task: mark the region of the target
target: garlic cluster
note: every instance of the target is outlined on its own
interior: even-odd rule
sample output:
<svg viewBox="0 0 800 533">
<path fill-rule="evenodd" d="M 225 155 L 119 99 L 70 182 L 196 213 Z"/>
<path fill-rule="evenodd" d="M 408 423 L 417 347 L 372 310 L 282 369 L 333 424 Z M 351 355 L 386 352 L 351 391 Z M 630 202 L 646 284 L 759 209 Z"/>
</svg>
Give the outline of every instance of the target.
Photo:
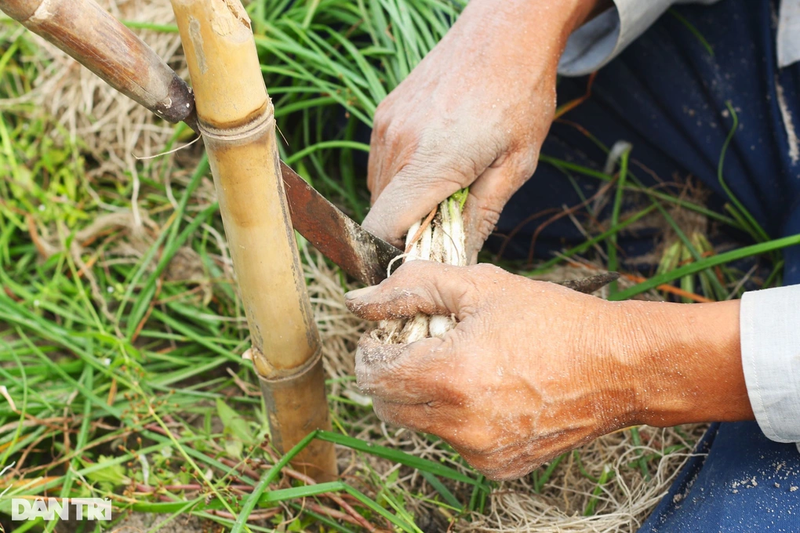
<svg viewBox="0 0 800 533">
<path fill-rule="evenodd" d="M 426 218 L 416 223 L 409 229 L 406 239 L 406 246 L 402 261 L 425 260 L 460 266 L 466 265 L 465 237 L 462 213 L 464 203 L 467 197 L 467 189 L 456 193 L 444 201 Z M 387 320 L 380 322 L 378 328 L 371 333 L 374 339 L 384 343 L 409 343 L 428 337 L 439 337 L 455 327 L 456 321 L 454 316 L 432 316 L 418 314 L 411 319 Z"/>
</svg>

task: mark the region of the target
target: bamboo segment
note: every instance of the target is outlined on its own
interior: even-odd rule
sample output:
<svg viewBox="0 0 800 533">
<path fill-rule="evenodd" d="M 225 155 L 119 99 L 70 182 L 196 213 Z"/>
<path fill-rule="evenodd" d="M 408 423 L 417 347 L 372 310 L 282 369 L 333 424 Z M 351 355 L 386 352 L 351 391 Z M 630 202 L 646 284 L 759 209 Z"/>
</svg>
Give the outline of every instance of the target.
<svg viewBox="0 0 800 533">
<path fill-rule="evenodd" d="M 251 357 L 261 380 L 274 445 L 285 452 L 312 430 L 330 428 L 321 360 L 320 342 L 306 290 L 279 169 L 273 109 L 262 77 L 248 17 L 238 0 L 172 0 L 195 93 L 198 119 L 213 173 L 223 221 L 252 337 Z M 314 441 L 298 457 L 295 463 L 320 480 L 336 475 L 334 449 L 328 442 Z"/>
<path fill-rule="evenodd" d="M 173 72 L 159 56 L 128 29 L 91 0 L 0 0 L 0 9 L 30 30 L 46 39 L 77 60 L 116 89 L 152 111 L 165 120 L 175 123 L 185 120 L 192 127 L 194 106 L 191 92 L 184 81 Z"/>
</svg>

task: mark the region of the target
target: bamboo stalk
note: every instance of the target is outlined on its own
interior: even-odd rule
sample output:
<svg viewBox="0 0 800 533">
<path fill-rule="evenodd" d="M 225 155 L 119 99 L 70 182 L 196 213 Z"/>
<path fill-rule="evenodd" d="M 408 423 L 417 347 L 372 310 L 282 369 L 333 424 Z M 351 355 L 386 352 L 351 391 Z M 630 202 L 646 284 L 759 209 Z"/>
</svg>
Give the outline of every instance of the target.
<svg viewBox="0 0 800 533">
<path fill-rule="evenodd" d="M 116 89 L 152 111 L 162 118 L 173 123 L 185 121 L 194 128 L 194 104 L 191 92 L 184 81 L 173 72 L 160 57 L 134 34 L 92 0 L 0 0 L 0 9 L 31 31 L 46 39 L 77 60 Z"/>
<path fill-rule="evenodd" d="M 219 200 L 220 209 L 252 338 L 251 357 L 260 379 L 267 409 L 273 442 L 279 450 L 286 451 L 313 430 L 330 428 L 319 338 L 309 301 L 284 192 L 277 150 L 273 109 L 261 73 L 249 20 L 239 0 L 172 0 L 195 94 L 199 126 L 207 150 Z M 336 475 L 335 455 L 331 444 L 315 439 L 294 461 L 295 466 L 318 480 Z"/>
</svg>

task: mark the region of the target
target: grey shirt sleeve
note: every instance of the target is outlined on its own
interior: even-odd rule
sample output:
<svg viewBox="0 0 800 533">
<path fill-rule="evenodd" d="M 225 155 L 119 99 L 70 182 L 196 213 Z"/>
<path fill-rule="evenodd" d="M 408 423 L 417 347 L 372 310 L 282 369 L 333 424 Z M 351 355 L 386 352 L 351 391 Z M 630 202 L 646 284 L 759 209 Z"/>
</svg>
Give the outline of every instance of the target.
<svg viewBox="0 0 800 533">
<path fill-rule="evenodd" d="M 756 419 L 761 429 L 769 439 L 779 442 L 800 442 L 800 285 L 796 285 L 745 293 L 741 301 L 740 314 L 740 332 L 742 359 L 747 391 Z"/>
<path fill-rule="evenodd" d="M 674 4 L 687 3 L 711 4 L 718 0 L 614 0 L 615 6 L 602 13 L 579 28 L 570 36 L 559 64 L 559 74 L 567 76 L 578 76 L 588 74 L 600 68 L 615 57 L 640 35 Z"/>
<path fill-rule="evenodd" d="M 778 65 L 782 68 L 790 65 L 800 60 L 800 40 L 798 36 L 800 33 L 800 0 L 783 0 L 780 5 L 778 30 L 777 35 L 777 47 Z"/>
</svg>

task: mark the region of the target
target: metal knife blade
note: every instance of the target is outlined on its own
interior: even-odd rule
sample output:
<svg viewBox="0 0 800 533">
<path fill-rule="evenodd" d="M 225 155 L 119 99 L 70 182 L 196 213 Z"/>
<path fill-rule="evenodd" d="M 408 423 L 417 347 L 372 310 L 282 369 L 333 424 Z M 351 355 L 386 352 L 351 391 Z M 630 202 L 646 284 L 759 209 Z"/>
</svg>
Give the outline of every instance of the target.
<svg viewBox="0 0 800 533">
<path fill-rule="evenodd" d="M 401 254 L 400 250 L 387 242 L 375 236 L 363 228 L 326 199 L 285 163 L 281 161 L 281 171 L 293 225 L 298 232 L 310 242 L 323 254 L 356 279 L 368 285 L 374 285 L 386 278 L 388 269 L 392 260 Z"/>
</svg>

